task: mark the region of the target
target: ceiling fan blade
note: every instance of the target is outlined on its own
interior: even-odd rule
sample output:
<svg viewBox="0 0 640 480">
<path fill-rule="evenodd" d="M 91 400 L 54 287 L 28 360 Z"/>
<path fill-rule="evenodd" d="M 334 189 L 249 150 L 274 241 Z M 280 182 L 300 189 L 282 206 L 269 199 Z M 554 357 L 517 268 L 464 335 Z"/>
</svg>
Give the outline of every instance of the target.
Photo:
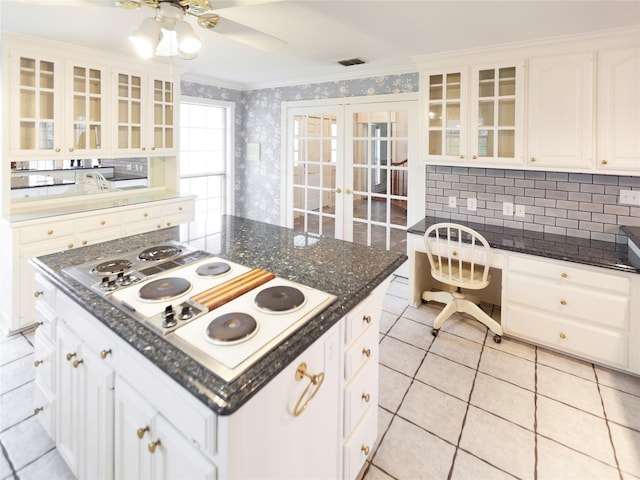
<svg viewBox="0 0 640 480">
<path fill-rule="evenodd" d="M 271 3 L 283 0 L 211 0 L 212 8 L 214 10 L 218 10 L 227 8 L 248 6 L 266 3 Z"/>
<path fill-rule="evenodd" d="M 272 53 L 284 50 L 287 46 L 287 42 L 239 23 L 235 22 L 221 16 L 213 31 L 260 50 Z"/>
</svg>

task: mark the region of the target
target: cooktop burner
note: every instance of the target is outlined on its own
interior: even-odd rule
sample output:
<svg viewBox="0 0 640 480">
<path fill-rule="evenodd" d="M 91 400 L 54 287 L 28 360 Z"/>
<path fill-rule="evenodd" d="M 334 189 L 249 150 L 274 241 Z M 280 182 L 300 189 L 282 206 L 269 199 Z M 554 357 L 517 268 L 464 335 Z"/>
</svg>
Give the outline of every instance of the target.
<svg viewBox="0 0 640 480">
<path fill-rule="evenodd" d="M 258 328 L 258 324 L 252 316 L 241 312 L 232 312 L 217 317 L 210 322 L 206 330 L 206 338 L 211 342 L 218 345 L 233 345 L 247 340 L 257 333 Z"/>
<path fill-rule="evenodd" d="M 92 273 L 103 275 L 111 275 L 126 271 L 130 269 L 133 265 L 131 261 L 123 259 L 117 259 L 113 260 L 106 261 L 97 265 L 92 269 Z"/>
<path fill-rule="evenodd" d="M 210 262 L 199 266 L 196 270 L 196 274 L 200 276 L 206 276 L 210 277 L 219 276 L 229 272 L 231 270 L 231 266 L 227 263 L 223 262 Z"/>
<path fill-rule="evenodd" d="M 139 253 L 138 258 L 144 261 L 156 261 L 165 259 L 177 255 L 183 250 L 179 247 L 171 245 L 163 245 L 161 246 L 156 246 L 148 248 Z"/>
<path fill-rule="evenodd" d="M 305 296 L 299 289 L 289 286 L 281 285 L 272 287 L 266 288 L 257 294 L 254 301 L 256 306 L 263 311 L 275 313 L 289 312 L 302 306 L 305 302 Z"/>
<path fill-rule="evenodd" d="M 149 282 L 139 289 L 138 295 L 141 300 L 154 301 L 167 300 L 183 294 L 190 290 L 191 284 L 188 280 L 178 277 L 168 277 Z"/>
</svg>

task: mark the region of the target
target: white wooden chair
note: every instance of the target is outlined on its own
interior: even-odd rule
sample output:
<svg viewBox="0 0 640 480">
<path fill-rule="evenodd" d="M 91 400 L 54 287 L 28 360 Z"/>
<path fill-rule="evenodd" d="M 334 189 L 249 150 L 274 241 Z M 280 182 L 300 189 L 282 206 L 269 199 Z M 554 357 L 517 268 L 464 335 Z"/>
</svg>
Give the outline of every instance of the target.
<svg viewBox="0 0 640 480">
<path fill-rule="evenodd" d="M 435 280 L 450 286 L 450 291 L 424 291 L 421 298 L 425 301 L 434 301 L 447 304 L 435 319 L 432 334 L 436 337 L 443 323 L 455 312 L 463 312 L 469 314 L 489 328 L 494 335 L 494 341 L 500 344 L 503 331 L 501 325 L 479 308 L 477 304 L 477 297 L 462 293 L 461 289 L 479 290 L 488 286 L 491 279 L 489 269 L 492 250 L 485 238 L 477 232 L 465 226 L 452 223 L 437 223 L 428 228 L 424 236 L 425 246 L 431 269 L 431 275 Z"/>
</svg>

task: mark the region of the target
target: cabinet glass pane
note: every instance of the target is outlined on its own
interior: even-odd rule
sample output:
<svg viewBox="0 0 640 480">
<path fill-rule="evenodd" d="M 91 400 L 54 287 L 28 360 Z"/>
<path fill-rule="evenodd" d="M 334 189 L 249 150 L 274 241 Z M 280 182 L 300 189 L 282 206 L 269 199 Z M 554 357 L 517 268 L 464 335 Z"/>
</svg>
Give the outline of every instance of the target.
<svg viewBox="0 0 640 480">
<path fill-rule="evenodd" d="M 136 99 L 141 99 L 141 79 L 142 78 L 133 76 L 132 78 L 131 76 L 131 98 Z"/>
<path fill-rule="evenodd" d="M 20 90 L 20 117 L 25 118 L 34 118 L 36 114 L 36 101 L 35 92 L 30 90 Z"/>
<path fill-rule="evenodd" d="M 461 77 L 460 73 L 450 73 L 452 74 L 447 74 L 447 78 L 446 95 L 447 100 L 456 99 L 460 99 L 461 85 L 460 86 Z"/>
<path fill-rule="evenodd" d="M 493 134 L 493 130 L 479 130 L 478 135 L 478 156 L 483 157 L 494 157 Z"/>
<path fill-rule="evenodd" d="M 498 133 L 498 157 L 513 158 L 515 157 L 515 132 L 512 130 L 500 130 Z"/>
<path fill-rule="evenodd" d="M 20 85 L 23 86 L 35 87 L 35 82 L 36 76 L 35 74 L 36 62 L 34 59 L 22 58 L 20 60 Z"/>
<path fill-rule="evenodd" d="M 53 149 L 53 137 L 54 127 L 53 122 L 41 122 L 39 130 L 39 149 Z"/>
<path fill-rule="evenodd" d="M 75 124 L 74 128 L 75 148 L 82 149 L 86 149 L 86 142 L 85 125 L 81 124 Z"/>
<path fill-rule="evenodd" d="M 508 67 L 499 69 L 499 95 L 503 96 L 516 95 L 516 85 L 515 83 L 516 71 L 515 67 Z"/>
<path fill-rule="evenodd" d="M 89 117 L 91 121 L 98 121 L 102 120 L 101 113 L 101 99 L 97 97 L 92 97 L 89 101 Z"/>
<path fill-rule="evenodd" d="M 446 126 L 450 128 L 453 127 L 460 128 L 460 104 L 446 104 Z"/>
<path fill-rule="evenodd" d="M 165 82 L 165 99 L 164 97 L 165 102 L 172 103 L 173 101 L 173 86 L 172 82 Z"/>
<path fill-rule="evenodd" d="M 429 96 L 430 100 L 441 100 L 443 97 L 443 75 L 431 75 L 429 78 L 429 86 L 430 84 L 429 92 Z"/>
<path fill-rule="evenodd" d="M 101 70 L 90 69 L 90 76 L 89 93 L 96 95 L 101 95 Z"/>
<path fill-rule="evenodd" d="M 132 102 L 131 107 L 131 122 L 135 124 L 140 124 L 141 122 L 141 103 L 139 102 Z"/>
<path fill-rule="evenodd" d="M 439 131 L 429 131 L 429 155 L 441 155 L 443 150 L 442 147 L 442 132 L 438 130 Z"/>
<path fill-rule="evenodd" d="M 499 100 L 498 105 L 499 126 L 515 126 L 515 102 L 514 98 L 509 100 Z"/>
<path fill-rule="evenodd" d="M 89 135 L 89 148 L 93 149 L 100 148 L 100 142 L 102 138 L 101 125 L 90 125 L 89 130 L 90 134 Z"/>
<path fill-rule="evenodd" d="M 119 126 L 118 129 L 118 148 L 127 148 L 129 143 L 128 142 L 128 127 L 124 126 Z"/>
<path fill-rule="evenodd" d="M 429 108 L 429 128 L 436 127 L 442 127 L 442 104 L 432 104 Z"/>
<path fill-rule="evenodd" d="M 121 123 L 128 123 L 129 116 L 128 109 L 128 102 L 125 100 L 119 100 L 118 105 L 118 122 Z"/>
<path fill-rule="evenodd" d="M 494 101 L 481 101 L 479 104 L 479 111 L 478 126 L 494 126 Z"/>
<path fill-rule="evenodd" d="M 161 127 L 157 127 L 155 128 L 154 129 L 154 141 L 153 145 L 157 148 L 161 148 L 164 144 L 163 139 L 164 132 L 162 128 Z"/>
<path fill-rule="evenodd" d="M 446 148 L 445 155 L 459 155 L 460 151 L 460 130 L 447 130 L 445 133 L 445 142 Z"/>
<path fill-rule="evenodd" d="M 54 65 L 52 62 L 40 61 L 40 88 L 53 89 L 54 87 L 54 76 L 53 78 L 54 70 Z"/>
<path fill-rule="evenodd" d="M 35 149 L 36 138 L 35 131 L 36 131 L 35 122 L 24 122 L 20 122 L 20 150 L 31 150 Z"/>
<path fill-rule="evenodd" d="M 73 80 L 73 89 L 75 93 L 85 93 L 86 85 L 86 72 L 84 68 L 78 67 L 74 67 Z"/>
<path fill-rule="evenodd" d="M 129 81 L 128 76 L 123 74 L 119 74 L 118 79 L 118 96 L 121 97 L 128 97 L 129 95 Z"/>
<path fill-rule="evenodd" d="M 171 105 L 165 105 L 165 125 L 170 126 L 174 125 L 173 124 L 173 106 Z"/>
<path fill-rule="evenodd" d="M 166 136 L 165 144 L 165 148 L 169 148 L 169 149 L 174 147 L 173 142 L 173 128 L 167 128 L 165 131 L 165 138 Z"/>
<path fill-rule="evenodd" d="M 495 73 L 493 69 L 491 70 L 481 70 L 479 73 L 479 78 L 478 93 L 479 97 L 490 97 L 494 96 L 495 88 Z"/>
<path fill-rule="evenodd" d="M 140 148 L 141 146 L 141 131 L 140 127 L 132 127 L 131 130 L 131 147 L 134 148 Z"/>
<path fill-rule="evenodd" d="M 159 125 L 163 124 L 163 109 L 161 104 L 155 104 L 154 107 L 154 124 Z"/>
<path fill-rule="evenodd" d="M 85 106 L 86 106 L 84 97 L 74 96 L 73 103 L 73 118 L 75 121 L 79 121 L 83 120 L 86 116 Z"/>
<path fill-rule="evenodd" d="M 155 80 L 154 83 L 154 101 L 158 102 L 162 102 L 163 98 L 163 91 L 162 86 L 163 82 L 159 80 Z"/>
<path fill-rule="evenodd" d="M 40 95 L 40 118 L 42 119 L 53 120 L 54 116 L 54 97 L 53 92 L 42 92 Z"/>
</svg>

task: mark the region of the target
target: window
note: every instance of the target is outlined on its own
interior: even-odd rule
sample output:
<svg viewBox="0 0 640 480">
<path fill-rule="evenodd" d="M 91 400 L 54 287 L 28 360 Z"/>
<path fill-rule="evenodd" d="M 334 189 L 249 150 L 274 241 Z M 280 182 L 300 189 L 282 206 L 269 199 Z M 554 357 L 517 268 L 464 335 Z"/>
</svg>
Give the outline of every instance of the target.
<svg viewBox="0 0 640 480">
<path fill-rule="evenodd" d="M 195 207 L 195 217 L 194 221 L 181 227 L 181 240 L 206 250 L 215 250 L 214 245 L 207 245 L 207 241 L 216 241 L 216 235 L 221 232 L 221 216 L 233 210 L 232 198 L 229 194 L 233 192 L 232 155 L 234 151 L 233 140 L 233 132 L 234 104 L 228 102 L 182 97 L 180 108 L 180 164 L 181 180 L 180 187 L 181 193 L 189 193 L 197 195 Z"/>
</svg>

